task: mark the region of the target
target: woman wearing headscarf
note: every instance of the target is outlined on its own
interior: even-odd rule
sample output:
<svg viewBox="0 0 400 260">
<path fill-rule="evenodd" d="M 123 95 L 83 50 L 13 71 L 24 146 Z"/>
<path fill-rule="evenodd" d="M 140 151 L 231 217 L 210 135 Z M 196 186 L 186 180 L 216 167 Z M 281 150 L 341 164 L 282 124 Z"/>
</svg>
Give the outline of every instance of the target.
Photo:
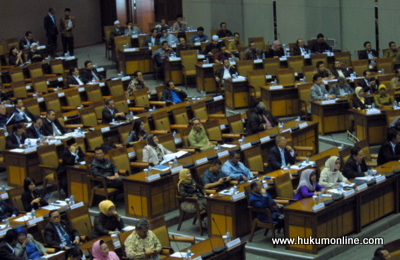
<svg viewBox="0 0 400 260">
<path fill-rule="evenodd" d="M 369 104 L 370 106 L 370 104 L 369 100 L 364 98 L 365 96 L 365 94 L 362 87 L 358 86 L 357 88 L 356 86 L 355 92 L 356 96 L 353 99 L 353 108 L 360 110 L 362 110 L 366 109 Z"/>
<path fill-rule="evenodd" d="M 120 215 L 116 212 L 114 203 L 109 200 L 103 200 L 99 205 L 100 213 L 95 217 L 94 222 L 93 235 L 92 233 L 93 238 L 100 237 L 106 235 L 118 234 L 124 227 L 124 223 Z"/>
<path fill-rule="evenodd" d="M 340 161 L 340 157 L 336 156 L 332 156 L 326 161 L 325 166 L 321 173 L 319 183 L 321 185 L 324 187 L 331 187 L 336 184 L 339 184 L 336 182 L 344 182 L 348 184 L 352 183 L 348 181 L 346 177 L 344 177 L 340 171 L 340 167 L 341 163 Z"/>
<path fill-rule="evenodd" d="M 387 106 L 391 106 L 393 101 L 392 102 L 391 96 L 386 93 L 386 87 L 384 84 L 380 84 L 378 88 L 379 93 L 374 96 L 374 101 L 376 106 L 379 107 Z"/>
<path fill-rule="evenodd" d="M 109 248 L 106 242 L 103 241 L 105 240 L 99 240 L 95 242 L 92 247 L 92 252 L 93 260 L 118 260 L 120 259 L 115 252 L 111 251 L 109 251 Z"/>
<path fill-rule="evenodd" d="M 15 248 L 14 249 L 14 255 L 25 260 L 31 259 L 34 260 L 41 258 L 42 258 L 43 255 L 47 255 L 45 248 L 42 244 L 34 239 L 32 235 L 27 233 L 27 231 L 23 228 L 19 228 L 15 230 L 18 232 L 18 242 Z"/>
<path fill-rule="evenodd" d="M 163 145 L 158 143 L 158 140 L 159 141 L 157 136 L 153 134 L 152 134 L 148 136 L 147 141 L 147 145 L 143 148 L 142 153 L 143 153 L 143 157 L 142 161 L 144 162 L 148 162 L 154 165 L 158 165 L 159 163 L 163 161 L 164 155 L 172 153 L 172 152 L 163 147 Z"/>
<path fill-rule="evenodd" d="M 206 193 L 205 189 L 194 180 L 189 169 L 183 169 L 179 171 L 178 194 L 184 198 L 189 197 L 195 198 L 197 201 L 199 205 L 201 211 L 206 209 L 207 208 L 206 203 Z"/>
<path fill-rule="evenodd" d="M 317 183 L 316 178 L 316 174 L 314 170 L 308 169 L 304 171 L 303 171 L 301 175 L 299 183 L 294 196 L 293 199 L 298 200 L 311 197 L 320 193 L 325 193 L 325 188 Z"/>
<path fill-rule="evenodd" d="M 269 58 L 273 58 L 280 57 L 284 56 L 284 51 L 281 44 L 279 40 L 275 40 L 277 41 L 274 41 L 271 47 L 267 53 L 266 52 L 266 57 Z"/>
</svg>

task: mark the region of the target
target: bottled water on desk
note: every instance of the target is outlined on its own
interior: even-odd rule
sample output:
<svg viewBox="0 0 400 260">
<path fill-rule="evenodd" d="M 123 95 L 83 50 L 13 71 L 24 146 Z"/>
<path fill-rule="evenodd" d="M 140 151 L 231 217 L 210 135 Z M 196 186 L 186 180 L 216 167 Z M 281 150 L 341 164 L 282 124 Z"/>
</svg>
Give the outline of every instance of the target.
<svg viewBox="0 0 400 260">
<path fill-rule="evenodd" d="M 1 188 L 1 192 L 4 193 L 6 190 L 6 188 L 4 184 L 3 184 Z"/>
<path fill-rule="evenodd" d="M 10 223 L 8 218 L 7 217 L 4 221 L 7 229 L 8 228 L 10 227 Z"/>
<path fill-rule="evenodd" d="M 381 71 L 383 75 L 384 73 L 385 75 L 385 71 L 383 67 Z"/>
<path fill-rule="evenodd" d="M 395 100 L 393 104 L 393 109 L 396 109 L 398 105 L 397 101 Z"/>
<path fill-rule="evenodd" d="M 70 203 L 71 205 L 75 204 L 75 200 L 73 194 L 71 194 L 70 199 Z"/>
<path fill-rule="evenodd" d="M 31 214 L 32 219 L 36 218 L 36 214 L 35 209 L 32 209 Z"/>
<path fill-rule="evenodd" d="M 227 243 L 231 241 L 231 237 L 230 232 L 231 231 L 227 230 L 226 235 L 226 241 Z"/>
<path fill-rule="evenodd" d="M 339 186 L 340 192 L 341 193 L 343 193 L 343 182 L 340 182 Z"/>
<path fill-rule="evenodd" d="M 372 109 L 375 109 L 375 103 L 373 101 L 372 105 Z"/>
<path fill-rule="evenodd" d="M 153 106 L 153 112 L 156 112 L 156 108 L 157 107 Z"/>
<path fill-rule="evenodd" d="M 265 59 L 265 53 L 263 51 L 262 55 L 262 59 Z"/>
<path fill-rule="evenodd" d="M 238 188 L 236 184 L 235 184 L 233 188 L 233 195 L 236 194 L 237 194 L 238 190 Z"/>
<path fill-rule="evenodd" d="M 186 255 L 187 258 L 185 259 L 191 260 L 192 258 L 192 253 L 190 249 L 188 249 Z"/>
<path fill-rule="evenodd" d="M 173 138 L 176 139 L 177 135 L 176 131 L 173 131 Z"/>
<path fill-rule="evenodd" d="M 148 174 L 149 176 L 152 175 L 152 168 L 149 164 L 148 170 Z"/>
<path fill-rule="evenodd" d="M 177 165 L 178 163 L 176 156 L 173 162 L 174 165 Z"/>
</svg>

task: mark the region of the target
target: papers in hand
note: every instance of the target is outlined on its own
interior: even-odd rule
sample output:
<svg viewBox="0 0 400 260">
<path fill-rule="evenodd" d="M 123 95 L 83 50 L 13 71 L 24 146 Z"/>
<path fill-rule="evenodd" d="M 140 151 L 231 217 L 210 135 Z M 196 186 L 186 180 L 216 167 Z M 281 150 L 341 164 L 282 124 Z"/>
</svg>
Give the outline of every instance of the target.
<svg viewBox="0 0 400 260">
<path fill-rule="evenodd" d="M 170 161 L 174 160 L 175 158 L 179 158 L 188 153 L 187 151 L 177 151 L 179 152 L 164 155 L 164 159 L 160 164 L 160 165 L 163 164 L 168 163 Z"/>
</svg>

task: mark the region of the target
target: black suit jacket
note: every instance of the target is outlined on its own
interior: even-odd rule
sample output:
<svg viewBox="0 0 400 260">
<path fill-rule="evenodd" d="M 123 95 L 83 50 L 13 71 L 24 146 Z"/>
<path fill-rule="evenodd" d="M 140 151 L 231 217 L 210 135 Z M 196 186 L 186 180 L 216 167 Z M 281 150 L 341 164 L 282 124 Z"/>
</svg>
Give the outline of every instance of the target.
<svg viewBox="0 0 400 260">
<path fill-rule="evenodd" d="M 376 79 L 375 78 L 376 83 L 375 87 L 368 86 L 366 82 L 365 83 L 365 78 L 362 79 L 364 80 L 359 80 L 358 82 L 358 86 L 362 87 L 364 92 L 368 93 L 368 89 L 371 93 L 371 94 L 375 93 L 377 90 L 378 85 L 379 87 L 379 81 Z"/>
<path fill-rule="evenodd" d="M 40 207 L 41 206 L 45 206 L 49 204 L 43 199 L 42 193 L 38 190 L 36 188 L 33 192 L 33 198 L 30 191 L 24 191 L 24 192 L 21 196 L 22 204 L 23 202 L 24 209 L 26 212 L 30 212 L 33 208 L 36 210 L 39 208 L 39 204 L 40 203 Z M 37 198 L 41 198 L 40 202 L 36 204 L 35 202 L 32 207 L 31 203 L 32 201 Z"/>
<path fill-rule="evenodd" d="M 173 99 L 172 95 L 170 91 L 166 89 L 164 89 L 162 93 L 161 101 L 173 101 Z M 181 91 L 173 90 L 181 100 L 183 102 L 184 100 L 187 96 L 186 91 L 185 93 L 182 89 Z"/>
<path fill-rule="evenodd" d="M 347 69 L 341 68 L 343 69 L 340 69 L 346 78 L 349 77 L 350 77 L 350 73 Z M 334 69 L 330 71 L 333 72 L 331 73 L 335 76 L 336 80 L 339 76 L 337 69 Z"/>
<path fill-rule="evenodd" d="M 332 51 L 332 47 L 329 46 L 325 41 L 321 43 L 319 43 L 316 41 L 314 41 L 314 42 L 310 47 L 311 52 L 314 53 L 322 53 L 327 50 L 328 50 Z"/>
<path fill-rule="evenodd" d="M 53 134 L 53 127 L 51 123 L 48 119 L 43 119 L 43 125 L 41 129 L 43 133 L 43 135 L 48 136 L 52 136 Z M 55 118 L 54 121 L 54 123 L 59 130 L 63 135 L 66 133 L 66 130 L 61 124 L 57 118 Z"/>
<path fill-rule="evenodd" d="M 359 53 L 359 57 L 360 61 L 362 59 L 369 59 L 368 54 L 366 50 L 364 50 Z M 374 56 L 379 58 L 379 53 L 375 50 L 371 50 Z M 371 61 L 372 60 L 369 60 L 369 64 Z"/>
<path fill-rule="evenodd" d="M 266 129 L 261 125 L 266 123 L 266 122 L 262 116 L 263 115 L 258 114 L 254 111 L 250 116 L 247 123 L 246 128 L 246 133 L 249 135 L 255 134 L 264 130 Z M 269 110 L 264 110 L 264 114 L 270 122 L 271 123 L 273 127 L 278 125 L 278 121 L 272 114 Z"/>
<path fill-rule="evenodd" d="M 369 99 L 365 98 L 364 101 L 366 103 L 362 103 L 360 99 L 356 96 L 353 99 L 353 107 L 357 109 L 360 108 L 362 110 L 366 109 L 368 107 L 366 106 L 371 104 Z"/>
<path fill-rule="evenodd" d="M 75 156 L 71 154 L 67 147 L 64 151 L 62 158 L 62 162 L 57 169 L 57 173 L 60 175 L 66 174 L 66 169 L 68 165 L 75 165 Z M 78 162 L 80 162 L 84 160 L 85 155 L 80 147 L 79 146 L 77 152 L 79 157 Z"/>
<path fill-rule="evenodd" d="M 145 37 L 142 47 L 148 47 L 150 42 L 151 43 L 152 43 L 151 39 L 151 35 L 149 35 Z M 155 45 L 160 45 L 160 38 L 157 36 L 155 40 Z"/>
<path fill-rule="evenodd" d="M 29 40 L 27 40 L 24 36 L 21 40 L 20 38 L 19 44 L 19 48 L 22 49 L 20 50 L 25 49 L 25 45 L 29 44 L 27 43 L 29 42 L 30 46 L 34 41 L 33 39 L 29 41 Z"/>
<path fill-rule="evenodd" d="M 38 139 L 39 137 L 33 124 L 31 126 L 26 129 L 26 137 L 29 138 Z M 43 131 L 42 128 L 39 130 L 42 135 L 43 135 Z"/>
<path fill-rule="evenodd" d="M 75 78 L 74 76 L 70 75 L 67 77 L 66 86 L 63 88 L 69 88 L 71 84 L 74 85 L 79 85 L 79 83 Z M 80 80 L 85 84 L 88 82 L 86 81 L 85 80 L 80 74 Z"/>
<path fill-rule="evenodd" d="M 215 73 L 214 76 L 220 78 L 221 80 L 223 79 L 224 71 L 224 66 L 223 66 L 219 68 L 218 68 Z M 237 73 L 237 72 L 236 68 L 232 67 L 230 67 L 229 70 L 229 72 L 231 76 L 231 78 L 233 74 Z"/>
<path fill-rule="evenodd" d="M 112 122 L 113 119 L 118 120 L 123 120 L 126 118 L 124 117 L 119 116 L 115 117 L 116 112 L 117 113 L 119 113 L 118 109 L 114 108 L 113 111 L 113 115 L 107 107 L 104 107 L 102 111 L 102 124 L 107 124 L 111 122 Z"/>
<path fill-rule="evenodd" d="M 114 38 L 120 36 L 124 35 L 124 31 L 121 27 L 117 32 L 117 29 L 114 27 L 112 31 L 110 33 L 110 39 L 113 43 L 114 42 Z"/>
<path fill-rule="evenodd" d="M 48 13 L 44 18 L 44 27 L 46 32 L 46 36 L 51 36 L 58 35 L 57 22 L 58 21 L 54 18 L 55 23 L 53 23 L 53 21 L 51 17 L 50 17 Z"/>
<path fill-rule="evenodd" d="M 85 83 L 90 82 L 92 81 L 94 77 L 93 78 L 92 72 L 93 71 L 97 77 L 101 80 L 103 79 L 103 76 L 97 72 L 97 71 L 94 67 L 91 72 L 91 70 L 87 69 L 82 70 L 81 75 L 80 73 L 81 80 Z"/>
<path fill-rule="evenodd" d="M 16 135 L 15 137 L 14 133 L 12 133 L 8 135 L 6 139 L 6 149 L 11 149 L 18 148 L 20 147 L 17 140 Z M 26 138 L 26 134 L 24 133 L 23 132 L 22 137 L 20 143 L 23 144 Z"/>
<path fill-rule="evenodd" d="M 12 251 L 4 240 L 0 244 L 0 259 L 5 260 L 23 260 L 23 258 L 20 258 L 14 255 Z"/>
<path fill-rule="evenodd" d="M 293 48 L 293 54 L 291 55 L 296 56 L 297 56 L 301 55 L 301 51 L 299 46 L 296 44 Z M 306 45 L 303 47 L 306 51 L 307 52 L 309 51 L 309 47 Z"/>
<path fill-rule="evenodd" d="M 348 179 L 353 179 L 356 177 L 362 177 L 366 175 L 363 173 L 368 171 L 368 167 L 365 162 L 365 160 L 360 164 L 361 170 L 361 172 L 358 171 L 357 163 L 351 155 L 345 164 L 343 171 L 343 175 Z"/>
<path fill-rule="evenodd" d="M 44 231 L 45 235 L 45 242 L 51 246 L 58 246 L 61 244 L 61 240 L 55 227 L 53 223 L 49 222 L 45 227 Z M 71 242 L 74 241 L 76 236 L 79 236 L 79 234 L 76 230 L 72 228 L 63 221 L 61 221 L 60 224 L 63 228 L 70 238 Z"/>
<path fill-rule="evenodd" d="M 33 120 L 34 122 L 34 115 L 26 108 L 24 112 L 26 116 L 30 118 L 32 122 Z M 14 124 L 16 123 L 27 122 L 29 121 L 25 119 L 23 120 L 17 120 L 16 116 L 14 116 L 12 120 L 12 123 Z M 16 113 L 18 114 L 19 112 L 15 107 L 12 112 L 12 113 Z"/>
<path fill-rule="evenodd" d="M 390 161 L 396 161 L 400 160 L 400 149 L 398 145 L 395 146 L 395 153 L 394 153 L 390 142 L 389 141 L 385 141 L 381 146 L 379 150 L 377 162 L 378 162 L 378 165 L 382 165 L 383 164 Z"/>
<path fill-rule="evenodd" d="M 281 169 L 282 166 L 281 161 L 282 163 L 282 158 L 278 147 L 276 146 L 275 146 L 269 151 L 268 158 L 268 166 L 266 172 L 267 173 L 280 169 Z M 284 151 L 285 159 L 286 163 L 291 165 L 295 164 L 296 159 L 295 155 L 294 157 L 291 156 L 289 151 L 286 148 Z"/>
</svg>

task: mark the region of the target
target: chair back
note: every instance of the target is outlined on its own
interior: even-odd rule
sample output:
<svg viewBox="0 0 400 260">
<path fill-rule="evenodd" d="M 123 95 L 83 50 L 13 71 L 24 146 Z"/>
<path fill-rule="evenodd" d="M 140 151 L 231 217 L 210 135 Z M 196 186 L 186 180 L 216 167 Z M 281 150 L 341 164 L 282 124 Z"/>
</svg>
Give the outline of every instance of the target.
<svg viewBox="0 0 400 260">
<path fill-rule="evenodd" d="M 298 84 L 297 89 L 298 87 L 298 92 L 299 100 L 301 100 L 305 102 L 307 107 L 309 106 L 310 102 L 310 88 L 312 87 L 313 83 L 307 83 L 303 84 Z"/>
<path fill-rule="evenodd" d="M 128 115 L 129 111 L 127 100 L 125 95 L 116 95 L 118 96 L 113 96 L 112 98 L 115 104 L 115 108 L 117 108 L 119 112 L 123 112 Z"/>
<path fill-rule="evenodd" d="M 222 135 L 219 122 L 217 120 L 213 120 L 203 124 L 203 126 L 205 129 L 209 140 L 218 141 L 222 141 Z"/>
<path fill-rule="evenodd" d="M 208 115 L 208 111 L 207 111 L 205 102 L 206 101 L 203 100 L 192 103 L 191 108 L 193 115 L 193 116 L 198 118 L 201 120 L 207 120 L 209 119 Z"/>
<path fill-rule="evenodd" d="M 264 172 L 264 164 L 262 156 L 262 152 L 260 146 L 256 146 L 249 149 L 244 150 L 243 152 L 243 156 L 245 159 L 244 163 L 250 170 L 255 171 Z"/>
<path fill-rule="evenodd" d="M 134 150 L 135 150 L 137 161 L 142 161 L 143 155 L 143 148 L 147 145 L 146 141 L 137 141 L 139 142 L 134 142 L 133 145 Z"/>
<path fill-rule="evenodd" d="M 177 107 L 171 110 L 174 119 L 174 123 L 176 124 L 185 125 L 189 125 L 189 121 L 186 107 L 184 106 L 179 106 L 181 107 Z"/>
<path fill-rule="evenodd" d="M 287 57 L 287 61 L 288 65 L 289 68 L 293 68 L 295 72 L 299 73 L 302 72 L 302 69 L 304 65 L 304 57 L 302 56 L 290 56 L 292 57 Z"/>
<path fill-rule="evenodd" d="M 60 101 L 57 93 L 53 92 L 54 93 L 49 93 L 43 96 L 44 97 L 45 107 L 46 105 L 46 110 L 52 109 L 56 111 L 62 111 Z"/>
<path fill-rule="evenodd" d="M 110 40 L 110 36 L 112 29 L 113 31 L 114 26 L 112 25 L 108 26 L 105 26 L 103 27 L 104 35 L 106 42 L 109 42 Z"/>
<path fill-rule="evenodd" d="M 240 61 L 237 61 L 236 63 L 236 67 L 237 69 L 239 74 L 243 76 L 246 76 L 248 71 L 254 69 L 254 61 L 252 60 L 244 60 Z"/>
<path fill-rule="evenodd" d="M 361 149 L 364 153 L 364 157 L 365 157 L 367 161 L 371 161 L 371 156 L 369 144 L 367 139 L 363 139 L 365 140 L 362 140 L 354 144 L 355 148 L 356 147 L 362 148 Z"/>
<path fill-rule="evenodd" d="M 118 167 L 118 169 L 122 169 L 125 170 L 131 175 L 132 173 L 130 165 L 130 163 L 127 151 L 125 147 L 121 147 L 113 149 L 109 151 L 108 150 L 108 154 L 112 163 Z"/>
<path fill-rule="evenodd" d="M 392 122 L 399 116 L 400 116 L 400 110 L 387 110 L 385 111 L 387 126 L 389 127 Z"/>
<path fill-rule="evenodd" d="M 325 166 L 326 161 L 331 157 L 328 155 L 323 157 L 322 157 L 316 160 L 315 161 L 316 166 L 317 170 L 317 179 L 319 179 L 320 174 L 324 168 Z"/>
<path fill-rule="evenodd" d="M 65 70 L 64 67 L 63 62 L 64 61 L 56 59 L 58 60 L 52 60 L 50 61 L 50 65 L 52 73 L 57 74 L 64 74 Z"/>
<path fill-rule="evenodd" d="M 186 50 L 180 52 L 182 66 L 185 68 L 186 74 L 189 72 L 193 74 L 193 71 L 195 74 L 195 66 L 197 63 L 198 62 L 197 57 L 197 50 Z"/>
<path fill-rule="evenodd" d="M 295 83 L 294 69 L 291 68 L 289 69 L 284 70 L 286 71 L 282 71 L 282 69 L 278 69 L 277 71 L 277 75 L 278 83 L 281 85 L 294 85 Z"/>
<path fill-rule="evenodd" d="M 87 149 L 93 152 L 96 147 L 100 147 L 103 143 L 104 144 L 103 136 L 101 132 L 101 130 L 97 129 L 98 130 L 90 131 L 86 134 L 86 137 Z"/>
<path fill-rule="evenodd" d="M 161 111 L 157 111 L 152 114 L 152 116 L 156 131 L 157 130 L 161 130 L 170 131 L 170 122 L 169 120 L 167 111 L 163 110 Z"/>
<path fill-rule="evenodd" d="M 120 95 L 124 94 L 124 90 L 123 83 L 121 79 L 116 79 L 118 80 L 113 80 L 107 81 L 107 85 L 110 93 L 112 96 Z"/>
<path fill-rule="evenodd" d="M 248 37 L 248 42 L 251 43 L 249 42 L 254 42 L 257 48 L 259 48 L 262 52 L 265 48 L 265 42 L 264 37 Z"/>
<path fill-rule="evenodd" d="M 31 78 L 39 77 L 43 76 L 43 72 L 42 65 L 41 63 L 35 63 L 28 65 L 28 68 L 30 75 Z"/>
<path fill-rule="evenodd" d="M 165 88 L 165 86 L 163 85 L 159 85 L 161 86 L 156 86 L 155 88 L 157 97 L 157 101 L 158 99 L 160 102 L 162 95 L 162 93 Z"/>
<path fill-rule="evenodd" d="M 90 84 L 85 86 L 86 96 L 87 94 L 88 101 L 94 101 L 103 100 L 103 96 L 101 92 L 101 90 L 99 84 Z"/>
<path fill-rule="evenodd" d="M 265 86 L 266 82 L 265 74 L 263 70 L 249 70 L 247 71 L 248 81 L 249 85 L 254 87 L 256 92 L 260 92 L 260 88 L 261 86 Z"/>
<path fill-rule="evenodd" d="M 65 96 L 68 106 L 76 107 L 80 107 L 82 104 L 81 98 L 80 96 L 80 92 L 75 88 L 64 89 Z"/>
<path fill-rule="evenodd" d="M 17 81 L 11 82 L 11 86 L 13 91 L 13 96 L 16 98 L 27 98 L 27 92 L 24 79 L 20 81 Z"/>
<path fill-rule="evenodd" d="M 353 103 L 353 99 L 355 96 L 355 94 L 349 94 L 347 98 L 349 103 L 349 107 L 350 109 L 354 109 Z"/>
<path fill-rule="evenodd" d="M 40 115 L 41 113 L 39 105 L 36 98 L 26 98 L 28 99 L 24 99 L 23 104 L 24 102 L 24 106 L 33 114 L 36 115 Z"/>
<path fill-rule="evenodd" d="M 168 229 L 166 221 L 164 216 L 161 216 L 148 221 L 150 222 L 150 228 L 152 231 L 156 236 L 160 242 L 162 247 L 165 248 L 169 248 L 171 247 L 169 237 Z"/>
<path fill-rule="evenodd" d="M 324 62 L 325 66 L 328 67 L 327 56 L 327 54 L 311 54 L 310 57 L 312 65 L 315 68 L 317 62 L 321 61 Z"/>
<path fill-rule="evenodd" d="M 195 168 L 195 173 L 196 171 L 195 177 L 198 179 L 196 180 L 200 185 L 204 186 L 204 184 L 202 180 L 203 175 L 205 171 L 207 171 L 210 167 L 211 163 L 207 163 L 202 165 L 201 165 Z"/>
<path fill-rule="evenodd" d="M 389 57 L 390 58 L 378 58 L 374 61 L 376 61 L 376 67 L 378 71 L 383 70 L 386 72 L 384 73 L 391 73 L 395 72 L 393 70 L 394 66 L 393 63 L 393 59 Z"/>
<path fill-rule="evenodd" d="M 191 130 L 192 130 L 192 127 L 188 127 L 188 128 L 183 129 L 180 131 L 181 139 L 182 137 L 183 146 L 185 147 L 189 147 L 191 146 L 189 141 L 188 136 L 189 135 Z"/>
<path fill-rule="evenodd" d="M 132 91 L 135 102 L 135 106 L 148 107 L 150 107 L 150 104 L 147 91 L 146 89 L 138 89 L 140 90 Z"/>
<path fill-rule="evenodd" d="M 288 198 L 293 198 L 294 194 L 294 191 L 292 181 L 289 173 L 286 173 L 279 175 L 274 178 L 274 183 L 277 196 L 277 197 Z"/>
<path fill-rule="evenodd" d="M 164 135 L 159 135 L 158 137 L 160 145 L 161 144 L 168 150 L 174 152 L 176 152 L 176 146 L 174 140 L 174 138 L 172 134 L 168 134 Z"/>
<path fill-rule="evenodd" d="M 88 108 L 80 109 L 78 110 L 82 124 L 85 126 L 93 127 L 98 125 L 95 111 L 94 107 L 86 107 Z"/>
<path fill-rule="evenodd" d="M 369 69 L 369 60 L 367 59 L 363 59 L 365 60 L 353 60 L 352 62 L 352 66 L 354 73 L 355 71 L 357 76 L 362 76 L 364 71 Z"/>
<path fill-rule="evenodd" d="M 267 59 L 263 59 L 263 63 L 264 69 L 265 74 L 272 75 L 276 76 L 276 70 L 280 68 L 280 59 L 278 58 L 265 58 Z"/>
<path fill-rule="evenodd" d="M 241 116 L 241 114 L 234 114 L 236 115 L 232 115 L 226 118 L 228 122 L 232 133 L 237 134 L 241 134 L 245 133 L 245 132 Z"/>
<path fill-rule="evenodd" d="M 0 40 L 0 56 L 1 56 L 5 55 L 6 51 L 4 44 L 4 41 L 2 40 Z"/>
<path fill-rule="evenodd" d="M 119 137 L 120 141 L 122 144 L 126 144 L 130 131 L 132 130 L 133 124 L 126 124 L 128 125 L 119 126 L 118 129 Z"/>
<path fill-rule="evenodd" d="M 39 76 L 35 77 L 32 77 L 31 79 L 33 87 L 35 92 L 42 93 L 48 93 L 48 87 L 46 79 L 44 76 Z"/>
<path fill-rule="evenodd" d="M 344 165 L 347 161 L 351 155 L 351 151 L 352 147 L 348 147 L 339 151 L 339 157 L 341 158 L 341 162 L 344 162 L 341 165 L 342 170 L 344 166 Z"/>
<path fill-rule="evenodd" d="M 92 233 L 92 224 L 90 216 L 87 205 L 83 205 L 83 206 L 73 209 L 68 210 L 65 212 L 69 223 L 72 228 L 77 230 L 80 235 L 82 235 L 86 236 L 90 238 Z"/>
<path fill-rule="evenodd" d="M 102 118 L 102 112 L 104 108 L 105 105 L 103 100 L 99 100 L 91 102 L 89 107 L 90 107 L 94 108 L 95 114 L 97 120 L 101 120 Z"/>
<path fill-rule="evenodd" d="M 342 63 L 342 67 L 346 67 L 347 68 L 352 66 L 351 56 L 350 51 L 343 51 L 341 52 L 337 52 L 334 54 L 335 60 L 336 61 L 341 61 Z"/>
<path fill-rule="evenodd" d="M 19 43 L 19 39 L 17 38 L 7 38 L 9 39 L 5 39 L 6 46 L 8 51 L 12 48 L 10 47 L 16 46 L 18 49 Z"/>
<path fill-rule="evenodd" d="M 20 81 L 24 81 L 25 79 L 22 67 L 14 67 L 16 68 L 9 69 L 9 74 L 11 78 L 11 81 L 14 82 Z"/>
<path fill-rule="evenodd" d="M 245 53 L 246 49 L 250 48 L 248 46 L 244 46 L 240 45 L 239 47 L 238 45 L 239 59 L 242 60 L 243 60 L 244 56 L 244 51 Z M 264 49 L 264 48 L 265 47 L 261 48 Z"/>
<path fill-rule="evenodd" d="M 313 77 L 314 73 L 313 73 L 315 69 L 315 66 L 303 66 L 302 70 L 304 78 L 305 77 L 308 83 L 309 82 L 313 82 Z"/>
<path fill-rule="evenodd" d="M 39 164 L 48 165 L 52 166 L 56 168 L 57 168 L 59 164 L 57 150 L 56 146 L 53 144 L 54 145 L 40 146 L 37 147 L 37 151 L 39 159 Z"/>
<path fill-rule="evenodd" d="M 7 191 L 9 197 L 9 201 L 14 208 L 18 209 L 18 211 L 23 212 L 25 211 L 21 197 L 22 197 L 22 193 L 24 192 L 24 187 L 22 186 L 17 186 Z"/>
</svg>

